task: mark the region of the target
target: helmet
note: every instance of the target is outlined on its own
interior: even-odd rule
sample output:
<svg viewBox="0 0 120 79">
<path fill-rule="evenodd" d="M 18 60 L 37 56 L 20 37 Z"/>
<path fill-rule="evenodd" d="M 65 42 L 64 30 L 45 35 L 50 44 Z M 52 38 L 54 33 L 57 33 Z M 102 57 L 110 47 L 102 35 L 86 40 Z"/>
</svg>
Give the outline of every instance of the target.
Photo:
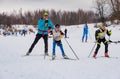
<svg viewBox="0 0 120 79">
<path fill-rule="evenodd" d="M 44 16 L 48 16 L 48 12 L 44 12 Z"/>
<path fill-rule="evenodd" d="M 58 24 L 55 25 L 56 28 L 60 28 L 60 25 Z"/>
</svg>

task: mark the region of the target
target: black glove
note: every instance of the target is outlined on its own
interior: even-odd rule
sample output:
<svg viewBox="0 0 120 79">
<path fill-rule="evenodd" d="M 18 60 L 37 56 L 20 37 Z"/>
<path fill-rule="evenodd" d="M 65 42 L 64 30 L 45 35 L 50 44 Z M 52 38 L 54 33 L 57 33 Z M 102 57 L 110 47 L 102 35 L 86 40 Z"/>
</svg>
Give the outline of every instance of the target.
<svg viewBox="0 0 120 79">
<path fill-rule="evenodd" d="M 51 29 L 50 34 L 51 35 L 53 35 L 53 31 Z"/>
<path fill-rule="evenodd" d="M 108 40 L 108 42 L 112 42 L 114 41 Z"/>
<path fill-rule="evenodd" d="M 49 31 L 51 28 L 52 27 L 48 27 Z"/>
<path fill-rule="evenodd" d="M 45 23 L 48 23 L 48 20 L 45 20 Z"/>
<path fill-rule="evenodd" d="M 48 25 L 48 20 L 45 20 L 45 27 L 49 26 Z"/>
</svg>

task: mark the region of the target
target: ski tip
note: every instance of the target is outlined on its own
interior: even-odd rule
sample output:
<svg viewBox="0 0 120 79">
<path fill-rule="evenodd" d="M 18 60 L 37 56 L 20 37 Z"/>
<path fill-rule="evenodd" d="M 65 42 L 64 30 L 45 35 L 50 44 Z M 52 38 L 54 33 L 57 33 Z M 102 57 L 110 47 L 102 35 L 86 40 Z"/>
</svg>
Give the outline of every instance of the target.
<svg viewBox="0 0 120 79">
<path fill-rule="evenodd" d="M 64 58 L 62 59 L 71 60 L 76 60 L 78 59 L 68 58 Z"/>
<path fill-rule="evenodd" d="M 25 57 L 30 55 L 22 55 L 22 57 Z"/>
</svg>

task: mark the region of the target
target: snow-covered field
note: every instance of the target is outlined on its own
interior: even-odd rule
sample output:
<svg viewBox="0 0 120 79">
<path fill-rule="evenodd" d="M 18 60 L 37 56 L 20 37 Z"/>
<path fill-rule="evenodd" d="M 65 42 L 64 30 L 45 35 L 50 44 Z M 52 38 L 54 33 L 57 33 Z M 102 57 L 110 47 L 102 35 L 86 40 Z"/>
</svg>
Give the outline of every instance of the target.
<svg viewBox="0 0 120 79">
<path fill-rule="evenodd" d="M 111 58 L 105 58 L 100 56 L 104 56 L 104 45 L 102 44 L 97 56 L 98 58 L 96 59 L 92 58 L 93 51 L 89 59 L 88 56 L 90 52 L 90 51 L 94 45 L 94 33 L 96 29 L 94 27 L 93 29 L 93 24 L 89 24 L 89 39 L 87 43 L 82 43 L 81 40 L 83 28 L 83 25 L 81 25 L 71 26 L 67 27 L 68 31 L 68 34 L 69 38 L 67 38 L 68 41 L 75 52 L 78 55 L 79 59 L 80 60 L 66 60 L 62 58 L 61 53 L 58 47 L 56 49 L 56 60 L 52 61 L 51 58 L 52 57 L 46 57 L 45 61 L 44 58 L 44 46 L 43 39 L 40 39 L 30 55 L 25 57 L 24 56 L 28 50 L 30 46 L 34 40 L 35 36 L 35 34 L 28 35 L 24 37 L 25 36 L 11 36 L 3 37 L 5 36 L 0 36 L 0 79 L 120 79 L 120 44 L 110 44 L 109 47 L 109 56 L 110 54 Z M 110 27 L 107 29 L 112 29 L 113 33 L 110 39 L 114 41 L 116 41 L 120 40 L 120 24 L 119 27 Z M 62 41 L 64 48 L 66 54 L 71 58 L 76 59 L 76 58 L 66 42 L 64 38 L 63 37 Z M 49 38 L 49 53 L 51 56 L 52 52 L 52 38 Z M 64 30 L 65 26 L 61 29 Z"/>
</svg>

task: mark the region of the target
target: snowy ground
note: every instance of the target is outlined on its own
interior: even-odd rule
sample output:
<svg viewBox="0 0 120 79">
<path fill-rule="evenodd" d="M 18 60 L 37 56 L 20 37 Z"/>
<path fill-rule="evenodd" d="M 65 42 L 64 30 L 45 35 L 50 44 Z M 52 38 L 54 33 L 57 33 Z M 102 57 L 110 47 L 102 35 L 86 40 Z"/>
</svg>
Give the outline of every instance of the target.
<svg viewBox="0 0 120 79">
<path fill-rule="evenodd" d="M 104 58 L 100 56 L 104 56 L 104 48 L 103 44 L 102 44 L 98 54 L 98 58 L 96 59 L 92 58 L 92 54 L 90 58 L 88 58 L 90 51 L 94 44 L 94 33 L 96 29 L 92 28 L 93 24 L 89 24 L 89 38 L 88 43 L 83 43 L 81 42 L 82 32 L 83 25 L 77 26 L 79 25 L 67 27 L 68 31 L 68 34 L 69 38 L 67 39 L 75 52 L 78 56 L 80 60 L 68 60 L 62 59 L 61 53 L 58 47 L 57 49 L 56 56 L 57 54 L 56 60 L 52 61 L 51 62 L 51 57 L 46 57 L 45 61 L 43 56 L 44 52 L 43 53 L 44 49 L 43 39 L 40 39 L 30 56 L 25 57 L 22 55 L 25 55 L 33 41 L 35 37 L 35 34 L 28 35 L 24 37 L 25 36 L 16 36 L 18 37 L 12 36 L 8 36 L 6 37 L 0 36 L 0 79 L 120 79 L 120 74 L 119 76 L 120 70 L 120 44 L 110 44 L 109 47 L 109 55 L 113 58 Z M 111 27 L 107 29 L 112 29 L 113 33 L 110 39 L 113 40 L 117 41 L 120 40 L 120 24 L 119 27 Z M 64 39 L 64 37 L 62 40 L 65 52 L 70 58 L 76 59 L 74 55 Z M 49 42 L 49 53 L 51 56 L 52 52 L 52 40 L 50 37 Z M 64 30 L 64 26 L 62 29 Z M 94 50 L 92 53 L 93 54 Z"/>
</svg>

